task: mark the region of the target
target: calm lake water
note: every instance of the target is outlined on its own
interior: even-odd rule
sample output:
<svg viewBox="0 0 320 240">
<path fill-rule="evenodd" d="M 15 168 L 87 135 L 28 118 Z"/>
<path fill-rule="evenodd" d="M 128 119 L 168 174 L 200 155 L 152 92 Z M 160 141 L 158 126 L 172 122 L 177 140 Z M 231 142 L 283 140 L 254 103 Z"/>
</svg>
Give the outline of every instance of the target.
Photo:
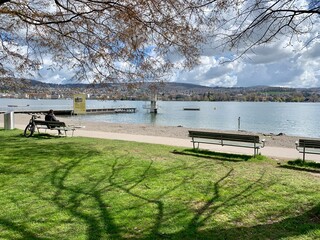
<svg viewBox="0 0 320 240">
<path fill-rule="evenodd" d="M 127 123 L 146 124 L 168 126 L 179 126 L 197 128 L 202 128 L 226 130 L 238 130 L 239 116 L 240 118 L 240 129 L 262 133 L 274 133 L 272 134 L 284 133 L 288 135 L 311 137 L 320 137 L 320 125 L 318 120 L 320 119 L 320 103 L 284 103 L 262 102 L 187 102 L 165 101 L 158 101 L 158 114 L 150 114 L 144 105 L 150 105 L 150 102 L 138 101 L 109 101 L 87 100 L 87 108 L 103 108 L 132 107 L 137 108 L 137 113 L 75 116 L 71 117 L 83 121 L 87 120 L 91 121 L 117 123 Z M 73 109 L 73 100 L 40 100 L 18 99 L 0 99 L 0 111 L 28 110 Z M 200 111 L 184 111 L 183 107 L 200 108 Z M 17 107 L 8 107 L 8 105 L 17 105 Z"/>
</svg>

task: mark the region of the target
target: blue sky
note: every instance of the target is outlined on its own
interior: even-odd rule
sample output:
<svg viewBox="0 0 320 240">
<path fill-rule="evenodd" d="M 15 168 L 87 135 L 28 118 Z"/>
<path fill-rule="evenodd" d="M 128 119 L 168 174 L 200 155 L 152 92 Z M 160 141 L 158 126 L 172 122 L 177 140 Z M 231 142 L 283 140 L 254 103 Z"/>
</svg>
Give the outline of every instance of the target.
<svg viewBox="0 0 320 240">
<path fill-rule="evenodd" d="M 197 84 L 208 86 L 237 87 L 243 87 L 261 85 L 291 87 L 320 87 L 320 36 L 319 38 L 320 21 L 318 16 L 314 22 L 313 28 L 308 33 L 289 39 L 285 36 L 281 36 L 267 45 L 255 47 L 240 58 L 231 61 L 229 60 L 237 56 L 235 52 L 231 51 L 225 52 L 216 47 L 214 40 L 202 46 L 203 52 L 200 58 L 200 64 L 190 71 L 186 70 L 175 70 L 171 76 L 166 80 L 172 82 L 179 82 Z M 44 64 L 39 75 L 36 79 L 41 81 L 55 83 L 67 83 L 72 77 L 73 73 L 67 67 L 59 70 L 47 70 L 51 60 L 49 58 L 44 60 Z M 173 55 L 172 57 L 179 66 L 180 59 Z M 301 4 L 306 4 L 307 1 L 300 0 Z M 313 39 L 312 43 L 309 39 Z"/>
</svg>

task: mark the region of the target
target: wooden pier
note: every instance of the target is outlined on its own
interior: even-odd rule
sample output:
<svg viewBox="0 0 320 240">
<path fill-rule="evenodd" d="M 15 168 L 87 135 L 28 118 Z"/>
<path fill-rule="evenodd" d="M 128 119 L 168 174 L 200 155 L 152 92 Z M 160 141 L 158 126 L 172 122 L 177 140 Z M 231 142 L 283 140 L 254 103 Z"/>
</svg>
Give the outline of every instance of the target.
<svg viewBox="0 0 320 240">
<path fill-rule="evenodd" d="M 136 112 L 136 108 L 103 108 L 101 109 L 87 109 L 86 112 L 88 114 L 103 114 L 114 113 L 112 114 L 117 113 L 134 113 Z"/>
<path fill-rule="evenodd" d="M 99 108 L 97 109 L 88 109 L 86 110 L 86 114 L 109 114 L 128 113 L 134 113 L 136 112 L 136 108 Z M 49 111 L 47 110 L 16 110 L 18 111 L 13 111 L 14 113 L 27 114 L 45 114 Z M 61 110 L 57 109 L 59 110 L 54 110 L 54 114 L 57 115 L 75 115 L 73 112 L 73 110 Z M 0 112 L 1 113 L 6 113 L 4 112 Z"/>
</svg>

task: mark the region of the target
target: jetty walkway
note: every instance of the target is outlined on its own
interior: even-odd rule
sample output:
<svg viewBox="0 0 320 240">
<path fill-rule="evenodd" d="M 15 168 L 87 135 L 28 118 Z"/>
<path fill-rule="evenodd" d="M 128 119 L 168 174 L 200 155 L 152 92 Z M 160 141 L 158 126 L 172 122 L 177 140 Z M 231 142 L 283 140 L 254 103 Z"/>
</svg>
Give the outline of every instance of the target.
<svg viewBox="0 0 320 240">
<path fill-rule="evenodd" d="M 136 108 L 133 108 L 121 107 L 119 108 L 100 108 L 90 109 L 86 109 L 86 114 L 108 114 L 127 113 L 134 113 L 136 112 Z M 12 111 L 15 113 L 20 114 L 45 114 L 47 113 L 49 109 L 43 110 L 16 110 L 15 112 L 14 108 Z M 64 116 L 76 115 L 73 110 L 69 109 L 54 109 L 55 116 L 56 115 L 66 115 Z M 0 111 L 0 114 L 6 113 L 4 111 Z"/>
</svg>

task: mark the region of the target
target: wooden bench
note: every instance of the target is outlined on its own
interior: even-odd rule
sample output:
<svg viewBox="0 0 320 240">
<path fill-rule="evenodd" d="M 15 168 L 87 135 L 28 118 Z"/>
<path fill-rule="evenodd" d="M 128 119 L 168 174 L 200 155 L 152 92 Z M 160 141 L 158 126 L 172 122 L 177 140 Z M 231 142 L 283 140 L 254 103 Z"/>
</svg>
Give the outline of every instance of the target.
<svg viewBox="0 0 320 240">
<path fill-rule="evenodd" d="M 215 144 L 223 146 L 232 146 L 249 148 L 253 148 L 254 150 L 254 155 L 255 157 L 258 153 L 259 149 L 263 148 L 265 146 L 265 142 L 264 138 L 261 142 L 259 136 L 255 135 L 234 134 L 226 133 L 209 132 L 199 131 L 189 131 L 189 135 L 192 139 L 193 146 L 194 150 L 195 148 L 199 149 L 199 145 L 200 143 L 211 144 Z M 196 146 L 197 143 L 197 148 Z"/>
<path fill-rule="evenodd" d="M 74 126 L 67 126 L 64 122 L 56 121 L 48 121 L 38 120 L 34 120 L 35 125 L 38 131 L 38 133 L 40 133 L 39 129 L 44 129 L 55 130 L 64 132 L 64 135 L 67 136 L 67 131 L 72 131 L 72 136 L 73 136 L 75 128 Z"/>
<path fill-rule="evenodd" d="M 305 157 L 306 153 L 311 154 L 320 154 L 320 138 L 319 140 L 315 139 L 298 139 L 300 140 L 296 142 L 296 148 L 299 152 L 303 154 L 303 161 L 305 161 Z"/>
</svg>

